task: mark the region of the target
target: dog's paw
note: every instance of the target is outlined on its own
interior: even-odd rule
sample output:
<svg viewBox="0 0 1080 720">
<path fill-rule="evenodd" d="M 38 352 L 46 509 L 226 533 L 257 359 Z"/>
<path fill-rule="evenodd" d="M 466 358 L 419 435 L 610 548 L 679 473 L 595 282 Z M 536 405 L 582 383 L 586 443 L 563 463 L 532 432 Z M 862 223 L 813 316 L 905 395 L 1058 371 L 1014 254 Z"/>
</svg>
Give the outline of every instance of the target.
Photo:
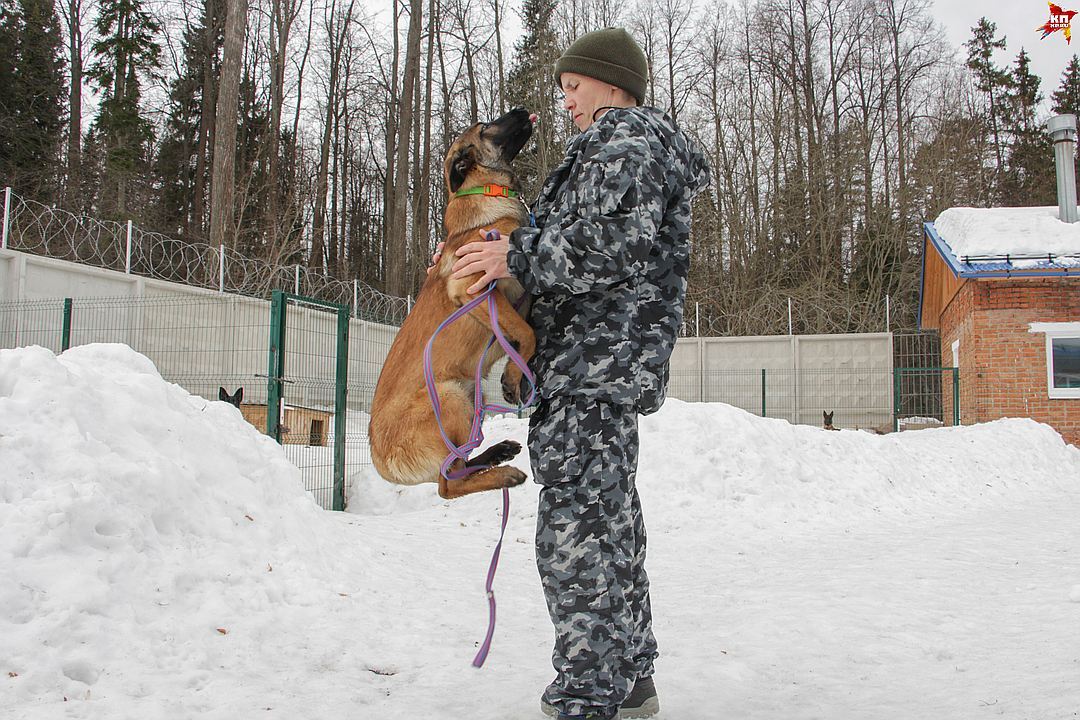
<svg viewBox="0 0 1080 720">
<path fill-rule="evenodd" d="M 522 397 L 521 390 L 521 386 L 523 377 L 521 372 L 516 367 L 508 366 L 501 376 L 501 387 L 504 400 L 510 404 L 520 405 Z"/>
<path fill-rule="evenodd" d="M 515 487 L 524 483 L 528 476 L 522 471 L 515 468 L 507 468 L 507 474 L 505 487 Z"/>
<path fill-rule="evenodd" d="M 510 440 L 504 440 L 492 446 L 480 454 L 469 461 L 469 466 L 484 467 L 492 467 L 513 459 L 522 449 L 520 443 Z"/>
<path fill-rule="evenodd" d="M 492 464 L 498 464 L 509 461 L 518 455 L 522 448 L 521 444 L 515 441 L 509 440 L 505 440 L 492 447 L 493 450 L 498 448 L 497 452 L 493 454 Z"/>
<path fill-rule="evenodd" d="M 521 385 L 523 377 L 521 370 L 512 363 L 508 363 L 501 376 L 501 387 L 504 399 L 509 403 L 520 404 L 521 400 Z"/>
<path fill-rule="evenodd" d="M 501 386 L 503 398 L 506 402 L 515 405 L 519 405 L 521 402 L 520 388 L 519 384 L 510 383 L 504 378 L 502 381 Z"/>
<path fill-rule="evenodd" d="M 512 440 L 504 440 L 490 447 L 477 458 L 474 462 L 478 461 L 487 466 L 494 466 L 509 461 L 518 455 L 522 449 L 520 443 Z"/>
</svg>

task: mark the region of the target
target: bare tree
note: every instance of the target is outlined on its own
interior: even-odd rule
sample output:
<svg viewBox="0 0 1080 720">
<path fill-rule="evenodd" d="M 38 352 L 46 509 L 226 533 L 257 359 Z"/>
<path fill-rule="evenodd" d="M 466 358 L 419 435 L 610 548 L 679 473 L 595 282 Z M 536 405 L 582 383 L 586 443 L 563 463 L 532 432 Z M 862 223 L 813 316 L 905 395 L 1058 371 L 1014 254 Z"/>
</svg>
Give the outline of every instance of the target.
<svg viewBox="0 0 1080 720">
<path fill-rule="evenodd" d="M 215 122 L 213 168 L 211 183 L 211 198 L 210 241 L 212 245 L 234 246 L 236 242 L 234 227 L 235 215 L 234 199 L 235 187 L 235 164 L 237 115 L 242 57 L 244 46 L 247 11 L 247 0 L 226 0 L 225 37 Z"/>
<path fill-rule="evenodd" d="M 270 105 L 268 137 L 263 145 L 266 159 L 266 207 L 264 221 L 264 233 L 268 244 L 274 244 L 280 231 L 280 181 L 279 177 L 281 124 L 285 92 L 285 71 L 289 45 L 293 26 L 302 8 L 302 0 L 271 0 L 269 55 L 270 67 Z"/>
<path fill-rule="evenodd" d="M 332 143 L 342 111 L 341 75 L 343 66 L 342 62 L 353 17 L 355 0 L 351 0 L 344 11 L 339 11 L 336 0 L 331 0 L 326 12 L 324 29 L 328 38 L 329 61 L 323 128 L 315 187 L 310 253 L 308 259 L 309 268 L 324 268 L 324 232 L 327 225 L 327 205 Z M 331 225 L 337 216 L 331 213 Z"/>
<path fill-rule="evenodd" d="M 75 206 L 81 196 L 81 176 L 82 100 L 83 64 L 84 58 L 82 24 L 84 20 L 85 9 L 82 0 L 63 0 L 57 6 L 67 32 L 69 69 L 69 91 L 68 95 L 69 107 L 67 149 L 67 173 L 65 193 L 65 200 L 68 205 Z"/>
<path fill-rule="evenodd" d="M 408 202 L 410 184 L 409 141 L 413 129 L 414 91 L 419 73 L 420 57 L 420 39 L 423 21 L 422 12 L 422 0 L 409 0 L 410 13 L 404 69 L 397 122 L 396 156 L 394 182 L 395 188 L 393 208 L 387 229 L 387 291 L 400 297 L 406 293 Z"/>
</svg>

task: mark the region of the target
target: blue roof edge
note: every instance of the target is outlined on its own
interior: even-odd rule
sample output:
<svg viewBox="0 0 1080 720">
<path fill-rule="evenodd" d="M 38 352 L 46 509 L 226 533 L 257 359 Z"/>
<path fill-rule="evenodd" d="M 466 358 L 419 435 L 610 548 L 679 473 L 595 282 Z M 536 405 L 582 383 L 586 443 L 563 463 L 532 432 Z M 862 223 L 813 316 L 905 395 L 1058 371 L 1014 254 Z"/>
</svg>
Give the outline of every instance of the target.
<svg viewBox="0 0 1080 720">
<path fill-rule="evenodd" d="M 939 235 L 932 221 L 925 221 L 923 225 L 927 236 L 933 245 L 955 276 L 962 279 L 971 279 L 1001 277 L 1063 277 L 1080 278 L 1080 268 L 1071 269 L 1066 266 L 1060 266 L 1056 269 L 1048 269 L 1038 270 L 1001 268 L 999 263 L 997 268 L 984 270 L 964 269 L 965 265 L 971 269 L 970 263 L 962 263 L 954 254 L 949 246 Z M 921 305 L 922 283 L 920 283 L 920 316 L 921 314 Z M 923 274 L 925 274 L 925 253 L 923 263 Z"/>
</svg>

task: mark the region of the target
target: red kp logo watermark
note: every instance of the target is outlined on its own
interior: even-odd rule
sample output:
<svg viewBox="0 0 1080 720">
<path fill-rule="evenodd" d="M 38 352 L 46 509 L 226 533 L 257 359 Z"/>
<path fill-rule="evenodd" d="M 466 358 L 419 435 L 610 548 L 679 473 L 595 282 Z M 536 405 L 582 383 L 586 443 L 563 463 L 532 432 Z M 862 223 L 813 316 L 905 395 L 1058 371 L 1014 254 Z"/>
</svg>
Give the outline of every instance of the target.
<svg viewBox="0 0 1080 720">
<path fill-rule="evenodd" d="M 1068 44 L 1071 44 L 1071 21 L 1078 11 L 1070 10 L 1064 10 L 1059 6 L 1051 2 L 1048 2 L 1050 14 L 1049 22 L 1035 29 L 1043 32 L 1041 39 L 1044 39 L 1054 32 L 1061 30 Z"/>
</svg>

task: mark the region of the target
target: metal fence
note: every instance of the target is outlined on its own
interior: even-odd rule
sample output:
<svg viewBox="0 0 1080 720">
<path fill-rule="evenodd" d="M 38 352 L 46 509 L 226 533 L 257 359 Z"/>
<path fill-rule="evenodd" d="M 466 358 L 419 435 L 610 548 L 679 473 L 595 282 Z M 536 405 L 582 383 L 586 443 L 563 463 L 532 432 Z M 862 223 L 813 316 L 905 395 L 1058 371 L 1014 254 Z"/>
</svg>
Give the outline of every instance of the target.
<svg viewBox="0 0 1080 720">
<path fill-rule="evenodd" d="M 230 393 L 244 387 L 244 415 L 261 430 L 267 430 L 271 378 L 283 382 L 284 409 L 276 420 L 284 427 L 281 437 L 286 454 L 301 469 L 305 483 L 324 507 L 334 507 L 334 481 L 328 482 L 326 469 L 334 465 L 335 447 L 339 447 L 336 374 L 341 363 L 336 347 L 342 330 L 336 314 L 296 298 L 288 311 L 285 372 L 274 372 L 268 357 L 271 345 L 271 303 L 237 295 L 207 293 L 185 297 L 163 296 L 64 299 L 0 303 L 0 349 L 39 344 L 58 353 L 69 347 L 96 342 L 121 342 L 152 359 L 164 378 L 208 399 L 217 399 L 219 387 Z M 726 370 L 672 374 L 669 396 L 723 401 L 763 417 L 784 418 L 794 423 L 821 425 L 823 412 L 832 413 L 834 426 L 883 432 L 929 426 L 958 424 L 958 374 L 954 368 L 941 368 L 937 335 L 894 336 L 894 369 L 845 368 Z M 373 390 L 397 328 L 352 318 L 346 331 L 348 380 L 346 385 L 345 482 L 361 466 L 370 463 L 366 433 Z M 501 363 L 497 364 L 485 389 L 496 393 Z"/>
<path fill-rule="evenodd" d="M 0 303 L 0 348 L 40 345 L 56 352 L 73 346 L 101 342 L 124 343 L 151 359 L 165 379 L 178 384 L 194 394 L 216 399 L 219 387 L 249 386 L 257 373 L 265 373 L 268 322 L 263 302 L 237 296 L 208 296 L 202 297 L 86 298 Z"/>
<path fill-rule="evenodd" d="M 75 214 L 22 197 L 8 187 L 3 190 L 3 215 L 0 219 L 0 248 L 19 251 L 197 287 L 268 300 L 276 289 L 354 308 L 354 316 L 381 323 L 401 324 L 407 312 L 409 299 L 387 295 L 358 280 L 342 280 L 301 265 L 278 264 L 246 257 L 229 248 L 181 240 L 141 229 L 131 222 L 104 221 L 85 215 Z"/>
<path fill-rule="evenodd" d="M 708 400 L 735 406 L 759 416 L 784 419 L 795 424 L 822 425 L 824 411 L 833 415 L 832 425 L 839 428 L 870 430 L 883 433 L 919 427 L 957 424 L 958 410 L 955 406 L 959 376 L 955 368 L 923 367 L 919 368 L 869 369 L 862 368 L 725 370 L 672 374 L 668 395 L 679 398 L 682 388 L 688 388 L 687 397 L 696 397 L 701 382 Z"/>
<path fill-rule="evenodd" d="M 339 357 L 337 339 L 341 330 L 338 313 L 326 311 L 326 306 L 289 295 L 288 333 L 281 345 L 284 371 L 276 378 L 283 407 L 275 419 L 270 394 L 271 303 L 239 296 L 206 294 L 185 297 L 163 296 L 65 299 L 0 303 L 0 348 L 40 345 L 56 352 L 82 344 L 119 341 L 152 359 L 163 378 L 207 399 L 216 401 L 220 387 L 230 394 L 243 387 L 242 413 L 253 425 L 265 432 L 271 419 L 280 421 L 279 439 L 287 456 L 300 470 L 306 487 L 325 508 L 340 506 L 342 496 L 347 496 L 347 469 L 370 463 L 366 433 L 371 394 L 393 337 L 393 329 L 353 318 L 349 323 L 353 330 L 343 357 Z M 348 380 L 343 393 L 336 382 L 341 361 L 347 362 Z M 345 398 L 345 432 L 340 434 L 339 394 Z M 338 466 L 335 461 L 343 445 L 345 460 Z"/>
</svg>

